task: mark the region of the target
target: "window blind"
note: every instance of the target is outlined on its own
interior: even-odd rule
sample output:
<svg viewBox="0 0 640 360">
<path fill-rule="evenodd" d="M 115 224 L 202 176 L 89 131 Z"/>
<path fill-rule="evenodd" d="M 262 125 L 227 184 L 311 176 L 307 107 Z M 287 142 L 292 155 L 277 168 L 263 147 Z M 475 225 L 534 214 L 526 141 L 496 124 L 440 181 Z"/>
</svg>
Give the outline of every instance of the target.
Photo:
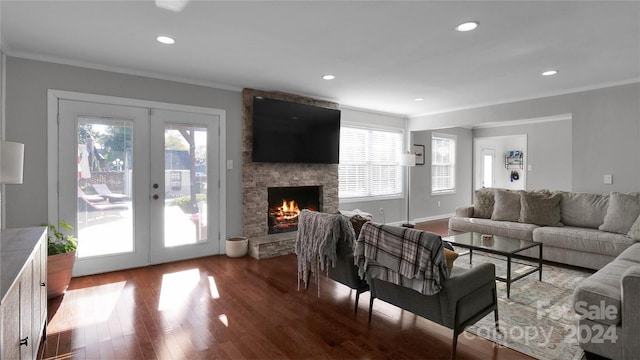
<svg viewBox="0 0 640 360">
<path fill-rule="evenodd" d="M 402 148 L 402 133 L 400 132 L 345 126 L 341 126 L 340 151 L 339 178 L 339 198 L 348 198 L 397 195 L 402 193 L 402 169 L 398 164 L 398 158 Z"/>
<path fill-rule="evenodd" d="M 455 162 L 456 156 L 455 152 L 456 148 L 456 136 L 439 135 L 432 134 L 432 193 L 436 193 L 451 192 L 455 191 Z"/>
</svg>

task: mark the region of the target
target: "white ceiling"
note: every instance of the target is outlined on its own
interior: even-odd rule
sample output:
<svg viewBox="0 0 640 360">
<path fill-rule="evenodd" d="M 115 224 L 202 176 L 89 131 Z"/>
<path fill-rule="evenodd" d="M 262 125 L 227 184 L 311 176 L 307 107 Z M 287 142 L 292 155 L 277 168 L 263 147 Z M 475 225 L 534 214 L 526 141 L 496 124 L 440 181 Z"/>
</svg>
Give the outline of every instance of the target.
<svg viewBox="0 0 640 360">
<path fill-rule="evenodd" d="M 295 93 L 334 101 L 346 106 L 410 116 L 546 96 L 611 85 L 640 81 L 640 1 L 331 1 L 192 1 L 179 13 L 157 8 L 152 0 L 124 1 L 1 1 L 0 29 L 2 50 L 9 56 L 25 57 L 151 76 L 236 90 L 246 87 Z M 480 21 L 480 27 L 473 32 L 461 33 L 454 30 L 455 25 L 468 20 Z M 169 47 L 154 40 L 160 34 L 174 37 L 177 43 Z M 540 72 L 555 68 L 561 72 L 554 77 L 541 77 Z M 322 80 L 321 76 L 330 73 L 337 77 L 331 81 Z"/>
</svg>

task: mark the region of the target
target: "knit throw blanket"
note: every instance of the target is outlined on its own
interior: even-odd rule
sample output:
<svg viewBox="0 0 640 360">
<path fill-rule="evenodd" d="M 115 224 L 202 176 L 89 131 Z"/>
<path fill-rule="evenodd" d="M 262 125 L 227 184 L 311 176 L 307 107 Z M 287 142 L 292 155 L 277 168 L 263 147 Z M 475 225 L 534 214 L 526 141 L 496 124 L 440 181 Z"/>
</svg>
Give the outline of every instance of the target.
<svg viewBox="0 0 640 360">
<path fill-rule="evenodd" d="M 321 270 L 328 271 L 329 266 L 334 267 L 337 259 L 336 251 L 338 240 L 347 241 L 352 247 L 355 240 L 355 236 L 353 228 L 348 218 L 340 214 L 332 214 L 313 212 L 305 209 L 300 212 L 298 219 L 298 227 L 295 247 L 298 263 L 298 290 L 300 286 L 300 279 L 305 280 L 305 288 L 307 285 L 304 275 L 311 271 L 315 276 L 319 294 L 319 275 Z"/>
<path fill-rule="evenodd" d="M 435 295 L 441 290 L 442 282 L 448 275 L 441 237 L 432 233 L 413 229 L 370 223 L 365 223 L 356 242 L 354 261 L 359 268 L 359 274 L 362 278 L 366 276 L 390 282 L 402 286 L 409 287 L 426 295 Z"/>
</svg>

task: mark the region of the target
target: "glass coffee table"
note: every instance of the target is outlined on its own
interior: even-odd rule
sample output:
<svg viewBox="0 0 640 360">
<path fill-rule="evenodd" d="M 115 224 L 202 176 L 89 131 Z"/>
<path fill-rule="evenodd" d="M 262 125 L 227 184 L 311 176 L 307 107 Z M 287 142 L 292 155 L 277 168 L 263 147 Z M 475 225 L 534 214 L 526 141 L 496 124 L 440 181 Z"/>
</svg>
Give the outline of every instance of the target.
<svg viewBox="0 0 640 360">
<path fill-rule="evenodd" d="M 493 236 L 487 240 L 482 239 L 482 234 L 472 232 L 442 237 L 442 240 L 449 242 L 453 245 L 468 249 L 469 259 L 471 265 L 474 250 L 482 252 L 494 254 L 506 257 L 507 265 L 507 270 L 506 277 L 501 277 L 496 275 L 496 280 L 505 282 L 507 289 L 507 298 L 510 298 L 510 291 L 511 283 L 531 274 L 537 272 L 539 273 L 539 281 L 542 281 L 542 262 L 543 248 L 542 243 L 499 236 Z M 514 255 L 522 251 L 535 247 L 539 247 L 539 257 L 537 260 L 537 266 L 513 261 Z M 531 268 L 516 276 L 512 276 L 511 271 L 512 262 L 527 266 Z"/>
</svg>

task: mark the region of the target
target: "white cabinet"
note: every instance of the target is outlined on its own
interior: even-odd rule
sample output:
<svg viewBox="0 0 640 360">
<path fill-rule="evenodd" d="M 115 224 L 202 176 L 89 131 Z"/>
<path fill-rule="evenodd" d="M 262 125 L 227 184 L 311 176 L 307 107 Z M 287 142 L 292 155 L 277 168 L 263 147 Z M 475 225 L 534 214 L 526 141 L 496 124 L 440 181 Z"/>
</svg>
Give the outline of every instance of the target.
<svg viewBox="0 0 640 360">
<path fill-rule="evenodd" d="M 0 334 L 0 360 L 15 360 L 36 359 L 39 345 L 46 331 L 47 309 L 47 293 L 46 288 L 47 240 L 46 228 L 42 227 L 3 230 L 0 234 L 1 271 L 0 276 Z"/>
</svg>

